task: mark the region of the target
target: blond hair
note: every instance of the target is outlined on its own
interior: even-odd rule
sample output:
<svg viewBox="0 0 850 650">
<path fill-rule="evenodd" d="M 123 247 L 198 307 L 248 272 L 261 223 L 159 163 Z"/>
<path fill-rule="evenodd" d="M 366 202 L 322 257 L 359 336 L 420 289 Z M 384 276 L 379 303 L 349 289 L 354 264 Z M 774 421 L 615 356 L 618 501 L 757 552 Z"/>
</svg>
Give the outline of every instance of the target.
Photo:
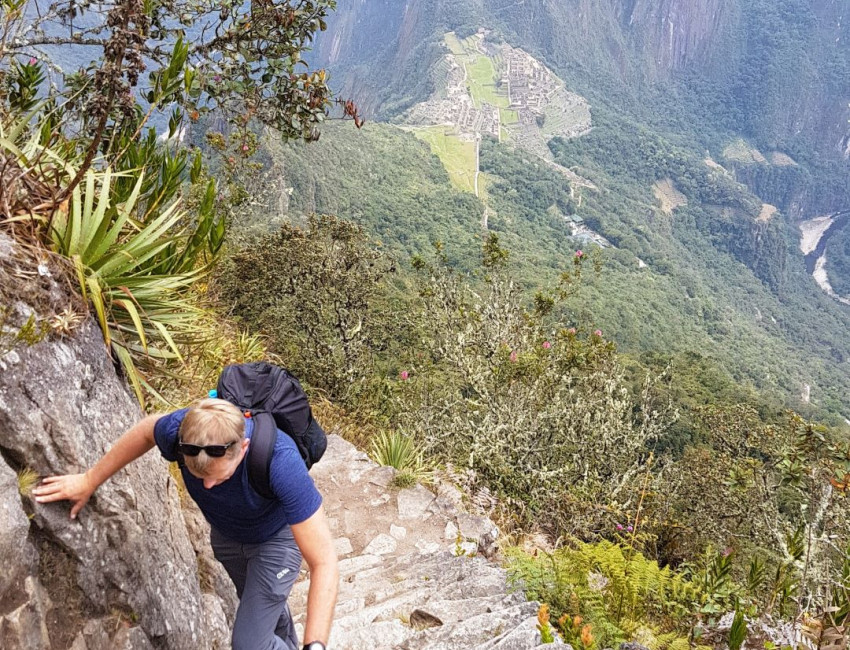
<svg viewBox="0 0 850 650">
<path fill-rule="evenodd" d="M 244 416 L 238 408 L 226 400 L 210 398 L 201 400 L 189 408 L 179 428 L 179 439 L 184 443 L 202 446 L 209 445 L 224 445 L 241 442 L 245 435 Z M 184 456 L 185 465 L 196 475 L 204 476 L 212 458 L 202 451 L 198 456 Z M 240 453 L 240 445 L 234 444 L 226 451 L 226 457 L 232 459 Z"/>
</svg>

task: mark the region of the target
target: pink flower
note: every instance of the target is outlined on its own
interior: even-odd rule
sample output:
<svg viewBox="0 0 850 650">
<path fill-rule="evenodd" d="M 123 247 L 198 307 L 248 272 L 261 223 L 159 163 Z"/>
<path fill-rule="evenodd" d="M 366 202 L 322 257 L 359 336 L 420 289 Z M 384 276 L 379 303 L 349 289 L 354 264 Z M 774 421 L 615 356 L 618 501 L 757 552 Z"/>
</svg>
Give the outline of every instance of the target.
<svg viewBox="0 0 850 650">
<path fill-rule="evenodd" d="M 584 254 L 582 250 L 577 250 L 575 254 L 576 259 L 577 258 L 579 258 L 583 257 Z"/>
<path fill-rule="evenodd" d="M 409 378 L 409 372 L 405 370 L 404 370 L 400 372 L 400 378 L 403 382 Z"/>
<path fill-rule="evenodd" d="M 543 348 L 548 350 L 549 349 L 551 348 L 551 343 L 548 341 L 544 341 L 542 345 Z"/>
<path fill-rule="evenodd" d="M 724 558 L 728 557 L 733 553 L 733 549 L 732 547 L 729 547 L 725 548 L 722 554 Z"/>
<path fill-rule="evenodd" d="M 567 331 L 569 335 L 575 335 L 577 331 L 575 327 L 572 327 L 567 330 Z"/>
<path fill-rule="evenodd" d="M 510 355 L 510 360 L 512 363 L 517 361 L 518 357 L 517 353 L 516 351 L 512 351 Z"/>
<path fill-rule="evenodd" d="M 616 529 L 619 531 L 625 530 L 624 529 L 623 525 L 618 523 L 616 526 Z"/>
<path fill-rule="evenodd" d="M 219 75 L 215 75 L 214 77 L 214 81 L 217 83 L 219 83 L 221 80 L 221 76 Z"/>
<path fill-rule="evenodd" d="M 594 331 L 594 335 L 598 337 L 602 337 L 602 331 L 599 329 L 598 329 Z"/>
<path fill-rule="evenodd" d="M 244 152 L 248 152 L 249 150 L 249 146 L 246 144 L 245 143 L 242 147 L 242 151 Z"/>
<path fill-rule="evenodd" d="M 37 62 L 36 58 L 32 57 L 31 57 L 28 62 L 28 65 L 32 66 L 36 64 Z"/>
<path fill-rule="evenodd" d="M 626 530 L 628 531 L 626 532 L 633 532 L 633 530 L 634 530 L 632 525 L 628 525 Z"/>
</svg>

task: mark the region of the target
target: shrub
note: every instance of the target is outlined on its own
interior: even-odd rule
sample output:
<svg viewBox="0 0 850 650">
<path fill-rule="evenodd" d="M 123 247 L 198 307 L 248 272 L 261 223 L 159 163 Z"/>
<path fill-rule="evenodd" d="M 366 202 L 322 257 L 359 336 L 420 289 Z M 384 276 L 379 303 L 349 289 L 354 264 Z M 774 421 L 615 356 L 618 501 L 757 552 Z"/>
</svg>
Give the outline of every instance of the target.
<svg viewBox="0 0 850 650">
<path fill-rule="evenodd" d="M 634 506 L 639 473 L 645 469 L 650 445 L 669 422 L 666 414 L 652 405 L 652 381 L 648 382 L 636 405 L 627 389 L 624 374 L 615 357 L 614 346 L 597 331 L 584 335 L 560 322 L 548 322 L 545 316 L 580 277 L 583 254 L 577 254 L 574 270 L 564 276 L 552 299 L 539 295 L 535 312 L 524 309 L 521 289 L 499 267 L 502 257 L 492 252 L 498 241 L 490 240 L 483 259 L 498 262 L 485 268 L 486 277 L 480 285 L 459 277 L 438 260 L 436 267 L 419 264 L 422 271 L 420 324 L 422 359 L 412 359 L 413 373 L 398 386 L 399 424 L 422 444 L 428 455 L 473 470 L 489 485 L 553 535 L 568 534 L 591 535 L 605 527 L 616 514 Z"/>
<path fill-rule="evenodd" d="M 0 155 L 8 164 L 3 168 L 11 180 L 7 187 L 7 208 L 24 185 L 50 182 L 69 191 L 68 200 L 18 215 L 6 214 L 4 227 L 30 228 L 25 234 L 70 260 L 79 281 L 79 292 L 92 303 L 108 347 L 122 363 L 140 401 L 144 401 L 143 386 L 150 387 L 142 370 L 164 361 L 181 358 L 181 346 L 196 344 L 199 338 L 195 325 L 199 311 L 189 298 L 190 289 L 216 257 L 224 238 L 224 222 L 215 209 L 215 184 L 208 182 L 191 216 L 183 210 L 180 191 L 188 159 L 187 152 L 173 153 L 155 145 L 150 138 L 132 144 L 127 153 L 140 167 L 118 172 L 102 164 L 82 172 L 79 158 L 60 142 L 51 147 L 45 145 L 44 128 L 50 126 L 51 110 L 46 104 L 10 127 L 0 129 Z M 72 187 L 73 179 L 80 177 L 83 181 Z M 57 329 L 67 324 L 57 320 Z"/>
<path fill-rule="evenodd" d="M 850 541 L 847 500 L 850 483 L 850 449 L 847 442 L 823 428 L 790 414 L 787 426 L 763 425 L 751 407 L 705 408 L 699 414 L 711 447 L 688 450 L 680 461 L 668 467 L 657 488 L 664 497 L 656 501 L 656 514 L 662 523 L 663 555 L 668 558 L 694 557 L 708 544 L 733 550 L 752 559 L 747 577 L 750 588 L 747 598 L 757 610 L 789 616 L 796 601 L 799 611 L 828 608 L 834 594 L 842 592 L 842 568 L 846 559 L 844 551 Z"/>
<path fill-rule="evenodd" d="M 250 240 L 227 260 L 216 280 L 215 289 L 219 304 L 247 325 L 267 335 L 271 346 L 294 372 L 313 386 L 327 390 L 333 397 L 344 401 L 359 381 L 370 374 L 374 341 L 381 338 L 384 325 L 374 307 L 381 295 L 384 278 L 394 271 L 394 265 L 357 225 L 328 216 L 313 216 L 305 230 L 285 223 L 277 233 Z"/>
</svg>

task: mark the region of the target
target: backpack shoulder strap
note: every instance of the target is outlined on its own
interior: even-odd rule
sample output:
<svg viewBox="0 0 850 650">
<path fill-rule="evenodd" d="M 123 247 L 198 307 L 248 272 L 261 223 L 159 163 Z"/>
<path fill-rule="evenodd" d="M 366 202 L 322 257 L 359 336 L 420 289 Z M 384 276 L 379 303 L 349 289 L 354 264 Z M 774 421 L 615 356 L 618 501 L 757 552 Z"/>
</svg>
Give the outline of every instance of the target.
<svg viewBox="0 0 850 650">
<path fill-rule="evenodd" d="M 254 427 L 246 460 L 249 482 L 252 488 L 259 494 L 267 499 L 273 500 L 277 498 L 271 487 L 270 478 L 270 466 L 277 436 L 277 427 L 271 414 L 265 413 L 258 413 L 252 416 Z"/>
</svg>

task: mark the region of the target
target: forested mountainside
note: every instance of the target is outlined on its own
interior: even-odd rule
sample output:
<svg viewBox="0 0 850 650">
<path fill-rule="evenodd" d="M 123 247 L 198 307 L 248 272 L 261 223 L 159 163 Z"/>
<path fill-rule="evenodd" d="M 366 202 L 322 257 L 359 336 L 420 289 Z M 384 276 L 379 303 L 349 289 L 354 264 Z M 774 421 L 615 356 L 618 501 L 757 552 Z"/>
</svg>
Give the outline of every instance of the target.
<svg viewBox="0 0 850 650">
<path fill-rule="evenodd" d="M 805 413 L 838 416 L 848 412 L 845 398 L 850 385 L 843 360 L 850 357 L 848 309 L 823 293 L 808 273 L 794 233 L 779 220 L 761 222 L 732 205 L 754 199 L 742 188 L 723 205 L 703 203 L 684 173 L 677 181 L 689 200 L 666 213 L 657 205 L 652 183 L 608 175 L 600 165 L 611 157 L 608 149 L 589 147 L 581 154 L 594 182 L 605 186 L 605 192 L 585 192 L 580 207 L 570 196 L 569 182 L 550 166 L 513 147 L 484 140 L 480 154 L 487 195 L 481 199 L 453 185 L 440 160 L 414 135 L 391 125 L 372 123 L 358 131 L 351 126 L 329 126 L 319 143 L 269 146 L 270 174 L 282 184 L 282 211 L 263 205 L 250 222 L 255 226 L 287 220 L 302 222 L 303 216 L 314 212 L 340 215 L 365 226 L 408 269 L 411 256 L 432 254 L 431 242 L 444 241 L 444 251 L 453 267 L 469 273 L 478 266 L 482 218 L 489 213 L 488 227 L 511 253 L 510 263 L 525 287 L 534 290 L 553 282 L 570 264 L 576 248 L 590 249 L 586 240 L 573 238 L 571 224 L 561 212 L 574 212 L 617 245 L 599 250 L 603 265 L 600 275 L 587 274 L 585 287 L 566 305 L 566 319 L 582 328 L 600 327 L 626 353 L 660 370 L 668 361 L 674 364 L 675 380 L 695 403 L 749 400 L 756 391 L 776 405 L 788 404 Z M 578 155 L 566 145 L 555 153 L 560 160 Z M 595 142 L 581 139 L 568 142 L 576 146 Z M 601 124 L 591 137 L 608 133 Z M 268 176 L 259 185 L 272 186 Z M 631 158 L 619 162 L 627 168 Z M 699 178 L 700 166 L 691 171 Z"/>
<path fill-rule="evenodd" d="M 362 131 L 336 130 L 321 145 L 272 147 L 267 153 L 286 190 L 286 219 L 318 210 L 361 222 L 402 256 L 426 252 L 431 241 L 442 240 L 454 264 L 467 267 L 483 227 L 502 236 L 527 287 L 538 287 L 555 277 L 576 248 L 602 244 L 606 270 L 572 307 L 575 322 L 599 324 L 627 353 L 672 358 L 698 352 L 734 381 L 788 405 L 840 421 L 849 413 L 846 331 L 850 325 L 848 307 L 835 299 L 850 293 L 850 232 L 838 217 L 811 250 L 800 229 L 850 208 L 850 175 L 846 161 L 850 67 L 844 24 L 850 1 L 626 0 L 515 3 L 502 0 L 395 2 L 360 0 L 340 4 L 310 56 L 330 70 L 332 86 L 355 100 L 366 117 L 401 127 L 373 125 Z M 522 70 L 531 70 L 548 105 L 537 105 L 535 96 L 516 98 Z"/>
<path fill-rule="evenodd" d="M 661 126 L 700 116 L 702 137 L 710 137 L 713 131 L 740 130 L 759 147 L 786 150 L 793 157 L 816 150 L 822 155 L 843 153 L 846 147 L 850 69 L 847 20 L 850 16 L 850 4 L 845 0 L 708 0 L 702 3 L 689 0 L 591 0 L 511 2 L 505 0 L 388 2 L 359 0 L 340 4 L 329 25 L 329 33 L 317 41 L 318 62 L 329 66 L 347 92 L 358 96 L 371 113 L 387 118 L 429 94 L 429 70 L 442 54 L 439 42 L 443 33 L 454 30 L 464 35 L 483 27 L 493 29 L 510 42 L 544 61 L 583 96 L 634 112 Z M 691 112 L 670 110 L 680 100 Z"/>
</svg>

